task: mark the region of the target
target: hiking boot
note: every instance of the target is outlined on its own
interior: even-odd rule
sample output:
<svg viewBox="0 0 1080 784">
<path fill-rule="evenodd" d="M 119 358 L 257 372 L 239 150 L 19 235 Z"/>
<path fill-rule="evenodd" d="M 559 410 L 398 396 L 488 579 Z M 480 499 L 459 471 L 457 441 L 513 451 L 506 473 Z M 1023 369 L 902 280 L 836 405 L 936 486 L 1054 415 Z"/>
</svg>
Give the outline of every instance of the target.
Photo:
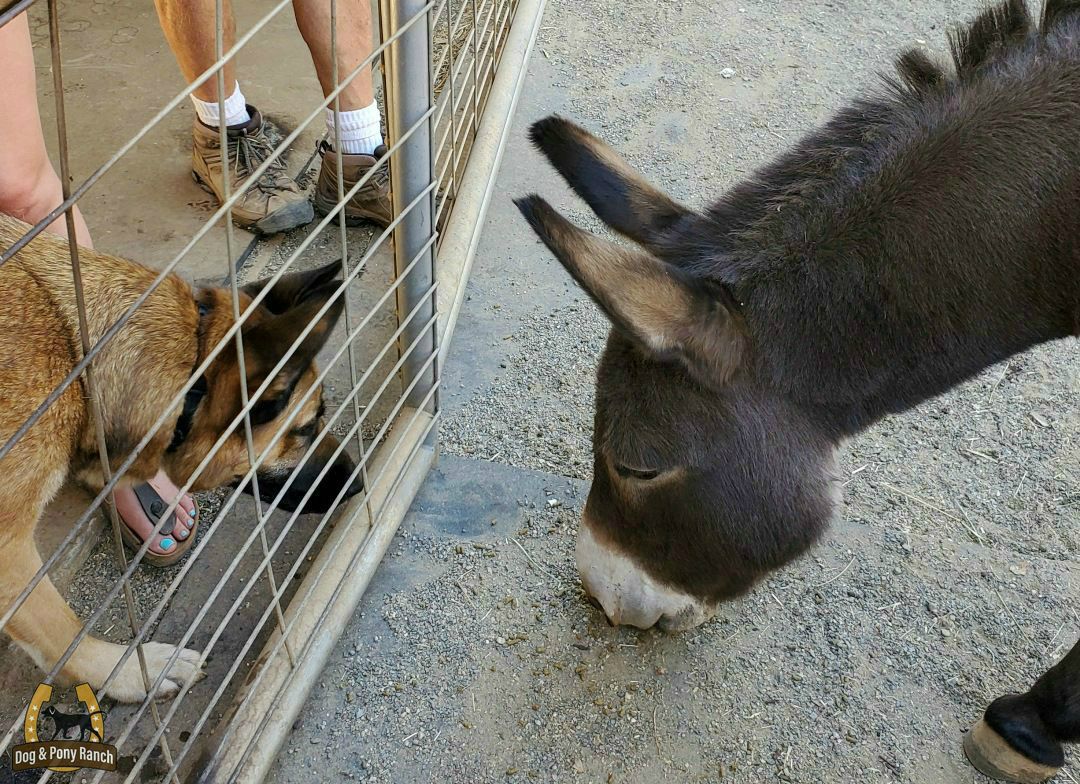
<svg viewBox="0 0 1080 784">
<path fill-rule="evenodd" d="M 344 214 L 346 225 L 353 226 L 367 220 L 385 228 L 392 220 L 388 166 L 384 164 L 376 167 L 377 160 L 387 153 L 386 145 L 380 145 L 372 155 L 360 154 L 342 154 L 343 192 L 348 193 L 361 177 L 374 168 L 374 173 L 346 204 L 339 215 Z M 319 150 L 322 160 L 319 177 L 314 196 L 315 207 L 321 216 L 332 211 L 338 202 L 337 155 L 325 141 L 320 144 Z"/>
<path fill-rule="evenodd" d="M 245 191 L 231 208 L 235 225 L 264 234 L 273 234 L 307 224 L 314 219 L 313 209 L 306 195 L 288 174 L 281 158 L 275 159 L 257 180 L 251 180 L 251 173 L 263 163 L 273 150 L 260 113 L 250 104 L 247 108 L 251 117 L 247 123 L 227 128 L 228 161 L 230 192 Z M 194 127 L 193 163 L 192 173 L 197 183 L 210 192 L 222 203 L 224 176 L 218 128 L 208 126 L 196 119 Z"/>
</svg>

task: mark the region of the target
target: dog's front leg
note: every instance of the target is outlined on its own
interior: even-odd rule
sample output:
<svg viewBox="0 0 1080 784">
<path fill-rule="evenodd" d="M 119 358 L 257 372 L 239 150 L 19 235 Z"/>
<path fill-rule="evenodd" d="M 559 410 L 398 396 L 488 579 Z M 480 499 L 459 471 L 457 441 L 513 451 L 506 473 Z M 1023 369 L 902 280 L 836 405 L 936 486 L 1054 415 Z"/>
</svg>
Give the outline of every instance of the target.
<svg viewBox="0 0 1080 784">
<path fill-rule="evenodd" d="M 83 626 L 46 574 L 25 600 L 4 629 L 44 670 L 50 670 L 63 655 Z M 126 647 L 87 636 L 81 642 L 60 671 L 58 680 L 65 683 L 88 683 L 99 695 L 104 693 L 121 702 L 137 702 L 146 698 L 147 692 L 136 652 L 129 656 L 107 687 L 103 686 L 125 652 Z M 43 565 L 32 537 L 33 526 L 24 524 L 22 528 L 5 524 L 0 530 L 21 532 L 14 538 L 0 543 L 0 612 L 6 612 Z M 170 667 L 167 662 L 177 649 L 174 645 L 150 642 L 143 646 L 151 686 L 168 665 L 168 674 L 155 691 L 156 698 L 174 697 L 185 680 L 202 677 L 199 651 L 182 649 Z"/>
</svg>

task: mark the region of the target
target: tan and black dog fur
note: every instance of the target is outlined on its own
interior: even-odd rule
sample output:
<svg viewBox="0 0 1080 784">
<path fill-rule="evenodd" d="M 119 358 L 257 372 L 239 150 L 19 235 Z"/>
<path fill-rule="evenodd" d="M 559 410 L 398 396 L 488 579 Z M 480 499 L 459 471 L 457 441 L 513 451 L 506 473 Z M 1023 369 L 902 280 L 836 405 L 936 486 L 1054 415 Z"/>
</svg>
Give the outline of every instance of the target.
<svg viewBox="0 0 1080 784">
<path fill-rule="evenodd" d="M 168 276 L 92 363 L 107 447 L 115 471 L 190 378 L 193 370 L 235 323 L 228 289 L 195 289 L 177 275 Z M 66 241 L 42 233 L 0 268 L 0 448 L 21 427 L 82 356 L 71 262 Z M 97 488 L 103 485 L 93 420 L 84 377 L 66 389 L 0 461 L 0 613 L 6 613 L 42 565 L 33 534 L 43 509 L 69 476 Z M 259 472 L 261 494 L 273 498 L 321 429 L 322 390 L 308 396 L 284 437 L 272 445 L 272 437 L 316 378 L 314 360 L 343 308 L 343 297 L 338 297 L 251 409 L 256 453 L 271 449 Z M 239 361 L 230 346 L 206 369 L 206 390 L 182 439 L 174 430 L 183 408 L 178 404 L 123 478 L 128 485 L 150 479 L 161 468 L 184 483 L 241 410 Z M 248 389 L 253 393 L 340 284 L 332 279 L 340 263 L 282 277 L 243 326 Z M 90 341 L 100 338 L 150 285 L 158 273 L 131 261 L 84 249 L 79 253 Z M 4 628 L 46 671 L 58 661 L 83 625 L 45 576 Z M 323 469 L 329 468 L 304 504 L 303 511 L 326 511 L 337 501 L 359 491 L 352 461 L 343 453 L 332 461 L 338 442 L 327 434 L 281 501 L 281 508 L 296 509 Z M 62 682 L 85 682 L 99 690 L 126 648 L 86 636 L 60 671 Z M 250 468 L 242 426 L 233 431 L 191 486 L 197 491 L 237 483 Z M 136 657 L 130 655 L 106 691 L 120 701 L 137 701 L 147 696 Z M 171 697 L 185 680 L 200 673 L 200 653 L 185 649 L 173 665 L 156 696 Z M 175 650 L 171 644 L 149 643 L 145 649 L 151 679 L 156 679 Z M 30 227 L 0 215 L 0 251 L 9 247 Z M 240 296 L 242 310 L 265 285 L 261 282 L 244 287 Z"/>
</svg>

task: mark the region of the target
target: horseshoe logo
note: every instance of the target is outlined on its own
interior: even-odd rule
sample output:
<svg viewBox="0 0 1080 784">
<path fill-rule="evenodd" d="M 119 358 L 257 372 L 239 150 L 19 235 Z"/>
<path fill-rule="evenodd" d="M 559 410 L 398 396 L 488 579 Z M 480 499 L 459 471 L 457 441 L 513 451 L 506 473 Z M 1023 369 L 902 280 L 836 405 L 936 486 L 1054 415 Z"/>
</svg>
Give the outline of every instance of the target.
<svg viewBox="0 0 1080 784">
<path fill-rule="evenodd" d="M 37 687 L 24 715 L 24 737 L 26 743 L 36 743 L 40 742 L 38 730 L 43 705 L 49 702 L 52 696 L 53 686 L 41 682 Z M 88 683 L 81 683 L 75 689 L 77 699 L 83 704 L 89 717 L 90 724 L 98 739 L 104 738 L 104 725 L 103 714 L 95 694 Z M 56 772 L 71 772 L 81 769 L 76 767 L 50 767 L 49 770 Z"/>
</svg>

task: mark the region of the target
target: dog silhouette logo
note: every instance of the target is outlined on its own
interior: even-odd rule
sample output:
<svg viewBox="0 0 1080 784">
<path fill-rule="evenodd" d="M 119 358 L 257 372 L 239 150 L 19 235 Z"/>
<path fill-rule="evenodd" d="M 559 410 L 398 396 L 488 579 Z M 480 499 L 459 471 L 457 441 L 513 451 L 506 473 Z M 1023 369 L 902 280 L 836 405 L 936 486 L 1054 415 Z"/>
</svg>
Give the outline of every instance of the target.
<svg viewBox="0 0 1080 784">
<path fill-rule="evenodd" d="M 25 743 L 12 748 L 12 770 L 17 771 L 45 768 L 58 772 L 69 772 L 84 768 L 114 771 L 117 766 L 117 747 L 104 743 L 104 721 L 106 714 L 101 709 L 92 688 L 86 682 L 76 686 L 75 695 L 83 711 L 66 712 L 50 704 L 53 688 L 47 684 L 39 684 L 26 710 L 23 726 Z"/>
</svg>

